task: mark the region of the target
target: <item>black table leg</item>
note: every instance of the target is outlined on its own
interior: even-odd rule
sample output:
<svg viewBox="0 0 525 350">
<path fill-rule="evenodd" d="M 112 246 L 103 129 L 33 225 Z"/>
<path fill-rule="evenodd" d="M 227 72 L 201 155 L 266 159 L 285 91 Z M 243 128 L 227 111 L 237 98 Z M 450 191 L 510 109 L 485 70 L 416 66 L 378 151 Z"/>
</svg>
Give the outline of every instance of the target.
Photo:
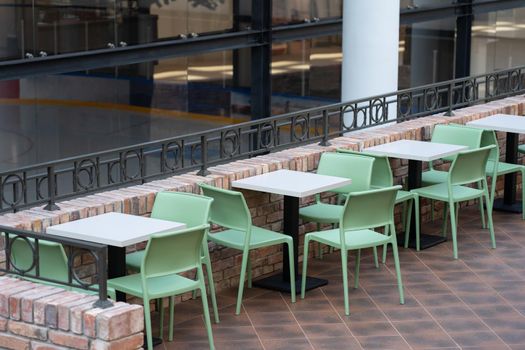
<svg viewBox="0 0 525 350">
<path fill-rule="evenodd" d="M 494 201 L 493 210 L 517 213 L 522 213 L 522 205 L 521 201 L 516 201 L 516 180 L 517 174 L 515 173 L 505 174 L 504 185 L 504 199 L 499 199 Z M 518 139 L 519 139 L 518 134 L 507 132 L 506 139 L 506 156 L 505 163 L 517 164 L 517 157 Z"/>
<path fill-rule="evenodd" d="M 414 160 L 409 160 L 408 177 L 408 188 L 409 190 L 421 187 L 422 179 L 422 162 Z M 445 242 L 446 238 L 440 236 L 423 234 L 424 233 L 420 232 L 420 249 L 426 249 L 438 244 Z M 408 247 L 412 248 L 416 248 L 416 242 L 415 238 L 416 228 L 415 205 L 412 210 L 413 210 L 411 218 L 410 227 L 410 234 Z M 404 243 L 404 233 L 398 234 L 398 244 L 402 246 Z"/>
<path fill-rule="evenodd" d="M 296 293 L 300 293 L 301 281 L 301 276 L 298 270 L 298 247 L 299 215 L 299 203 L 300 199 L 296 197 L 284 196 L 283 229 L 285 234 L 292 236 L 293 240 L 294 258 L 294 266 L 296 274 Z M 283 246 L 283 272 L 263 279 L 252 282 L 255 286 L 289 293 L 291 292 L 290 281 L 290 274 L 288 260 L 288 247 L 285 243 Z M 313 289 L 327 284 L 328 280 L 310 277 L 307 277 L 306 282 L 306 290 Z"/>
</svg>

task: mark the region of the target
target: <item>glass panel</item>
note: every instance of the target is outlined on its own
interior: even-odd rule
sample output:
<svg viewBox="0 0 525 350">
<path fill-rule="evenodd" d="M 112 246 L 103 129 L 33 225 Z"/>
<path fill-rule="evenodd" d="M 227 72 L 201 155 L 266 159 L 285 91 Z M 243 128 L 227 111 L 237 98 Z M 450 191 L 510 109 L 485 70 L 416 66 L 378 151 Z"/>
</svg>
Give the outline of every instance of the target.
<svg viewBox="0 0 525 350">
<path fill-rule="evenodd" d="M 124 38 L 129 44 L 145 43 L 163 39 L 172 39 L 177 37 L 181 34 L 187 35 L 188 31 L 188 13 L 189 1 L 139 1 L 135 7 L 126 8 L 125 15 L 126 21 L 124 21 L 128 30 L 124 29 L 123 33 L 130 33 Z"/>
<path fill-rule="evenodd" d="M 317 18 L 321 19 L 325 18 L 340 17 L 342 16 L 342 6 L 343 0 L 311 0 L 311 18 Z"/>
<path fill-rule="evenodd" d="M 302 22 L 306 19 L 311 19 L 311 0 L 273 0 L 272 17 L 272 21 L 273 25 Z"/>
<path fill-rule="evenodd" d="M 233 0 L 219 0 L 197 1 L 190 1 L 188 15 L 188 29 L 190 33 L 202 33 L 229 30 L 233 28 Z"/>
<path fill-rule="evenodd" d="M 454 70 L 455 28 L 456 24 L 455 18 L 447 18 L 441 20 L 422 22 L 400 27 L 400 58 L 399 62 L 400 68 L 399 88 L 405 88 L 418 86 L 451 79 L 453 78 Z"/>
<path fill-rule="evenodd" d="M 32 1 L 28 0 L 23 0 L 14 5 L 12 0 L 0 0 L 0 21 L 2 30 L 0 30 L 0 61 L 5 60 L 9 60 L 23 58 L 28 47 L 31 43 L 24 42 L 26 35 L 21 34 L 26 33 L 31 37 L 32 29 L 33 15 L 32 6 Z"/>
<path fill-rule="evenodd" d="M 473 22 L 472 32 L 471 55 L 471 74 L 480 74 L 496 70 L 509 68 L 521 65 L 525 65 L 525 8 L 518 8 L 512 10 L 500 11 L 476 15 Z"/>
<path fill-rule="evenodd" d="M 107 48 L 108 44 L 113 45 L 117 44 L 116 33 L 116 20 L 117 16 L 115 0 L 94 1 L 86 0 L 78 0 L 73 3 L 63 0 L 35 0 L 33 29 L 35 34 L 35 41 L 33 47 L 33 55 L 38 56 L 83 51 L 95 49 Z"/>
<path fill-rule="evenodd" d="M 340 100 L 341 59 L 341 36 L 330 36 L 313 39 L 274 44 L 272 48 L 272 108 L 273 114 L 285 113 L 336 102 Z"/>
</svg>

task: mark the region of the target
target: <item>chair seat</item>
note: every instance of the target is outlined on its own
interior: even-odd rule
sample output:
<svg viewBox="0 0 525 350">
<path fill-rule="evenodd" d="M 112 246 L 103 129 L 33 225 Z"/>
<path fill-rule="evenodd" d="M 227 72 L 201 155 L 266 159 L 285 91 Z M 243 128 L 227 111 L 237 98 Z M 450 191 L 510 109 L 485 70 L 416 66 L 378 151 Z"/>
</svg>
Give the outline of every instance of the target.
<svg viewBox="0 0 525 350">
<path fill-rule="evenodd" d="M 254 226 L 252 226 L 251 238 L 249 246 L 250 249 L 258 248 L 285 242 L 292 239 L 291 237 L 286 235 L 262 228 Z M 243 250 L 244 248 L 244 242 L 245 234 L 244 232 L 232 229 L 227 230 L 214 233 L 208 235 L 208 239 L 216 243 L 232 248 Z"/>
<path fill-rule="evenodd" d="M 414 198 L 414 193 L 412 193 L 409 191 L 399 190 L 397 193 L 395 203 L 397 204 L 411 199 Z"/>
<path fill-rule="evenodd" d="M 429 170 L 422 173 L 422 182 L 425 186 L 430 185 L 436 184 L 443 183 L 447 181 L 448 172 L 444 171 L 436 170 Z"/>
<path fill-rule="evenodd" d="M 522 165 L 509 163 L 502 162 L 498 162 L 497 167 L 497 176 L 516 172 L 520 172 L 522 171 L 524 167 Z M 486 173 L 487 175 L 491 175 L 493 174 L 494 166 L 494 162 L 490 161 L 488 161 L 486 167 Z"/>
<path fill-rule="evenodd" d="M 300 208 L 299 212 L 300 218 L 306 221 L 311 221 L 319 223 L 329 224 L 338 223 L 341 216 L 343 212 L 343 205 L 338 205 L 323 203 L 317 203 L 306 207 Z"/>
<path fill-rule="evenodd" d="M 153 299 L 170 296 L 194 290 L 199 288 L 199 282 L 176 274 L 172 274 L 170 275 L 148 278 L 147 283 L 148 291 L 148 298 Z M 115 289 L 137 297 L 143 297 L 141 274 L 133 274 L 108 280 L 108 286 Z"/>
<path fill-rule="evenodd" d="M 347 249 L 358 249 L 379 246 L 391 241 L 391 237 L 368 229 L 364 230 L 347 231 L 345 235 L 345 243 Z M 331 229 L 333 230 L 319 231 L 307 234 L 310 240 L 314 240 L 340 249 L 340 229 Z"/>
<path fill-rule="evenodd" d="M 434 185 L 428 186 L 412 190 L 414 192 L 423 197 L 444 201 L 449 201 L 448 191 L 448 187 L 447 183 L 441 183 Z M 455 185 L 452 188 L 452 194 L 454 202 L 464 201 L 476 198 L 478 198 L 484 194 L 483 190 L 473 188 L 465 186 Z"/>
</svg>

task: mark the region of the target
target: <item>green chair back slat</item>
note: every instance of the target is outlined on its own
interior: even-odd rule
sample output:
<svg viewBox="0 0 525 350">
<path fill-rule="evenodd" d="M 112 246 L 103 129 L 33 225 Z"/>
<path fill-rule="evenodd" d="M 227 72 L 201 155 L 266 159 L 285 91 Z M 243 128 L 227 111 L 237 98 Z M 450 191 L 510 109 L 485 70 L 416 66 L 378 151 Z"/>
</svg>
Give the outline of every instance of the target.
<svg viewBox="0 0 525 350">
<path fill-rule="evenodd" d="M 371 176 L 374 162 L 373 158 L 368 157 L 361 155 L 346 154 L 329 152 L 325 152 L 321 156 L 317 171 L 317 174 L 341 177 L 344 178 L 350 178 L 353 182 L 349 185 L 330 190 L 332 192 L 343 194 L 356 191 L 361 191 L 369 189 L 371 184 Z"/>
<path fill-rule="evenodd" d="M 481 147 L 492 145 L 495 145 L 494 149 L 492 149 L 489 156 L 489 160 L 494 161 L 498 160 L 499 161 L 500 154 L 499 153 L 499 147 L 495 131 L 491 130 L 483 130 L 483 133 L 481 143 Z"/>
<path fill-rule="evenodd" d="M 205 184 L 199 184 L 202 190 L 204 195 L 213 198 L 214 200 L 211 207 L 211 215 L 210 220 L 216 224 L 231 229 L 242 231 L 248 231 L 251 226 L 251 216 L 247 205 L 242 193 L 218 188 Z"/>
<path fill-rule="evenodd" d="M 178 273 L 190 270 L 201 265 L 201 254 L 202 242 L 206 231 L 210 225 L 202 225 L 179 231 L 163 233 L 152 235 L 146 247 L 145 253 L 141 268 L 141 272 L 143 278 L 147 278 Z"/>
<path fill-rule="evenodd" d="M 210 198 L 190 193 L 180 192 L 166 192 L 159 192 L 156 196 L 151 215 L 152 218 L 178 222 L 184 222 L 188 228 L 198 226 L 208 222 L 209 219 L 210 203 L 214 200 Z"/>
<path fill-rule="evenodd" d="M 340 223 L 341 232 L 352 230 L 368 229 L 368 228 L 384 226 L 393 223 L 393 210 L 397 192 L 402 186 L 394 186 L 385 188 L 350 193 L 345 203 L 343 214 Z"/>
<path fill-rule="evenodd" d="M 452 185 L 459 185 L 473 183 L 484 179 L 486 175 L 486 165 L 490 152 L 494 149 L 494 145 L 487 146 L 477 149 L 458 153 L 454 161 L 451 166 L 449 174 L 449 180 Z"/>
<path fill-rule="evenodd" d="M 63 282 L 68 282 L 68 273 L 67 258 L 63 246 L 57 243 L 40 240 L 38 241 L 39 267 L 39 273 L 40 277 L 47 278 Z M 11 257 L 12 262 L 19 270 L 27 270 L 33 263 L 33 252 L 28 242 L 20 238 L 15 239 L 15 236 L 10 235 L 10 239 L 12 243 Z M 36 275 L 36 269 L 34 267 L 26 273 L 32 275 Z M 29 243 L 36 249 L 35 244 L 35 240 L 28 238 Z"/>
<path fill-rule="evenodd" d="M 371 187 L 389 187 L 393 185 L 393 176 L 391 168 L 389 162 L 388 157 L 384 156 L 376 155 L 364 152 L 360 152 L 344 149 L 338 149 L 337 152 L 339 153 L 371 157 L 375 159 L 373 166 L 371 177 Z"/>
<path fill-rule="evenodd" d="M 438 124 L 436 125 L 432 134 L 431 142 L 460 145 L 466 146 L 471 150 L 480 147 L 483 130 L 464 126 Z M 451 156 L 447 157 L 442 158 L 449 161 L 454 160 L 455 156 Z"/>
</svg>

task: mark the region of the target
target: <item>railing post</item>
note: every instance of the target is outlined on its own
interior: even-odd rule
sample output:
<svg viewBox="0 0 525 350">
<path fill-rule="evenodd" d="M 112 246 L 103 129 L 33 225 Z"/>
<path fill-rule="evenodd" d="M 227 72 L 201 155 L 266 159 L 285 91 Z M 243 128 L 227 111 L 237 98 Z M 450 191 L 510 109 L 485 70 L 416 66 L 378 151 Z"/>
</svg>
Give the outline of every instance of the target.
<svg viewBox="0 0 525 350">
<path fill-rule="evenodd" d="M 201 168 L 197 174 L 197 175 L 202 176 L 206 176 L 210 174 L 210 173 L 207 169 L 208 157 L 207 140 L 207 136 L 202 134 L 201 139 L 201 161 L 202 163 Z"/>
<path fill-rule="evenodd" d="M 99 291 L 98 289 L 99 295 L 99 299 L 94 303 L 94 307 L 103 308 L 101 309 L 107 308 L 113 306 L 113 303 L 107 299 L 107 264 L 106 265 L 107 257 L 107 246 L 102 249 L 98 250 L 97 255 L 97 267 L 98 279 Z"/>
<path fill-rule="evenodd" d="M 443 115 L 448 116 L 453 116 L 455 115 L 452 109 L 453 109 L 453 95 L 454 89 L 453 91 L 454 86 L 454 82 L 452 80 L 448 88 L 448 111 Z"/>
<path fill-rule="evenodd" d="M 330 144 L 329 140 L 328 142 L 329 136 L 329 127 L 328 112 L 325 108 L 323 111 L 323 138 L 321 142 L 318 144 L 321 146 L 329 146 Z"/>
<path fill-rule="evenodd" d="M 61 209 L 55 204 L 55 198 L 56 186 L 55 177 L 54 166 L 48 166 L 47 170 L 48 190 L 48 199 L 49 197 L 48 203 L 44 208 L 44 210 L 52 211 Z"/>
</svg>

